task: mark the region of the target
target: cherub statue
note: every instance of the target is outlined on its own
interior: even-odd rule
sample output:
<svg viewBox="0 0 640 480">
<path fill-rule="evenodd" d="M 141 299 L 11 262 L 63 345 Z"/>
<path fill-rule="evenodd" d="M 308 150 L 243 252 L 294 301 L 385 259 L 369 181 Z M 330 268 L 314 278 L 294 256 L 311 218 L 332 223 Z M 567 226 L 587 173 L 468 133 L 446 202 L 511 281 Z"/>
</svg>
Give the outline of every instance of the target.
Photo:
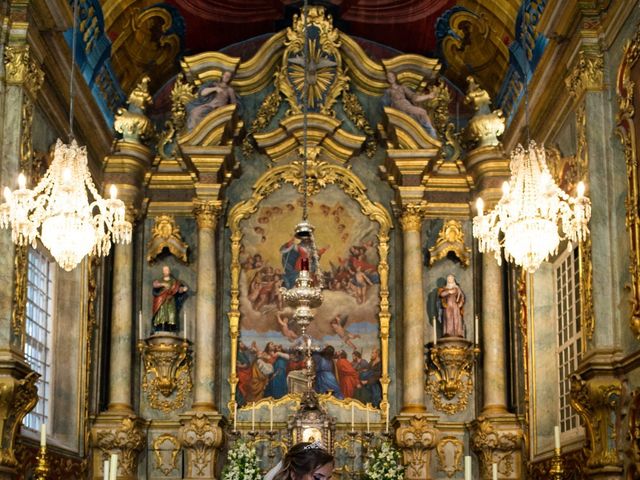
<svg viewBox="0 0 640 480">
<path fill-rule="evenodd" d="M 425 108 L 421 107 L 419 103 L 435 98 L 435 93 L 431 92 L 427 94 L 420 94 L 403 85 L 399 84 L 395 73 L 391 71 L 387 73 L 387 79 L 390 85 L 388 91 L 390 95 L 392 107 L 409 115 L 418 121 L 426 130 L 430 136 L 437 138 L 437 134 L 434 128 L 430 117 Z"/>
<path fill-rule="evenodd" d="M 230 83 L 234 74 L 230 71 L 224 71 L 220 81 L 208 86 L 204 86 L 199 93 L 200 97 L 194 101 L 188 117 L 187 126 L 189 130 L 196 126 L 202 119 L 211 112 L 219 108 L 229 104 L 234 104 L 238 103 L 236 94 Z"/>
</svg>

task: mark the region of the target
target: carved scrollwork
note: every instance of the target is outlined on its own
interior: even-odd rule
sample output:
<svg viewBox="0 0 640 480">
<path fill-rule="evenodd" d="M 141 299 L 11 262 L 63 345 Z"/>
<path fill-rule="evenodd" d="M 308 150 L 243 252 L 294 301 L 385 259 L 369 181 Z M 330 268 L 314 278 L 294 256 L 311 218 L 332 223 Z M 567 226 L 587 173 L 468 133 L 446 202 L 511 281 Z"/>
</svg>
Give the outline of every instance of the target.
<svg viewBox="0 0 640 480">
<path fill-rule="evenodd" d="M 430 258 L 429 265 L 431 266 L 436 262 L 447 257 L 448 253 L 453 253 L 460 261 L 464 267 L 469 267 L 469 256 L 472 250 L 465 245 L 464 234 L 461 221 L 456 220 L 446 220 L 438 235 L 435 245 L 429 248 Z"/>
<path fill-rule="evenodd" d="M 457 472 L 462 472 L 462 457 L 464 450 L 464 443 L 459 439 L 449 436 L 441 439 L 436 446 L 436 451 L 439 465 L 438 470 L 444 472 L 447 476 L 449 478 L 453 477 Z"/>
<path fill-rule="evenodd" d="M 396 441 L 403 454 L 403 459 L 407 468 L 406 473 L 406 477 L 410 479 L 419 478 L 427 478 L 427 470 L 429 451 L 435 448 L 439 438 L 438 430 L 431 425 L 426 417 L 420 415 L 411 417 L 407 423 L 401 422 L 400 427 L 396 429 Z"/>
<path fill-rule="evenodd" d="M 587 90 L 599 90 L 603 88 L 604 80 L 604 58 L 602 54 L 598 52 L 581 50 L 579 53 L 577 62 L 574 69 L 565 80 L 566 85 L 568 90 L 571 95 L 578 98 Z"/>
<path fill-rule="evenodd" d="M 481 478 L 491 478 L 492 463 L 497 463 L 499 473 L 505 477 L 510 478 L 517 468 L 516 464 L 515 453 L 520 451 L 523 435 L 519 428 L 504 430 L 498 427 L 495 422 L 485 416 L 480 416 L 472 426 L 471 441 L 473 450 L 477 452 L 479 459 Z"/>
<path fill-rule="evenodd" d="M 171 472 L 178 469 L 178 457 L 181 448 L 180 443 L 175 436 L 168 434 L 163 434 L 155 438 L 152 444 L 152 447 L 155 460 L 155 468 L 160 471 L 166 476 L 170 476 Z"/>
<path fill-rule="evenodd" d="M 119 456 L 119 461 L 118 463 L 119 471 L 118 475 L 129 476 L 135 475 L 137 468 L 137 459 L 138 455 L 144 448 L 146 444 L 146 433 L 142 430 L 141 426 L 135 417 L 130 416 L 122 419 L 117 428 L 101 430 L 97 431 L 96 438 L 96 445 L 102 452 L 103 459 L 108 459 L 111 452 L 117 451 Z"/>
<path fill-rule="evenodd" d="M 174 217 L 170 215 L 161 215 L 155 218 L 155 222 L 152 231 L 152 237 L 147 246 L 147 261 L 150 263 L 154 262 L 157 257 L 165 248 L 180 261 L 186 264 L 188 263 L 188 244 L 183 241 L 179 227 L 176 222 Z"/>
<path fill-rule="evenodd" d="M 2 425 L 0 451 L 0 465 L 3 466 L 14 468 L 18 465 L 15 455 L 14 443 L 18 429 L 27 413 L 33 409 L 37 402 L 38 398 L 36 383 L 39 377 L 37 373 L 31 372 L 23 378 L 19 380 L 7 375 L 0 378 L 0 416 L 3 420 Z"/>
<path fill-rule="evenodd" d="M 589 443 L 588 451 L 587 467 L 594 470 L 603 469 L 621 469 L 622 463 L 616 444 L 609 439 L 616 438 L 616 422 L 622 389 L 621 380 L 614 378 L 599 377 L 584 381 L 579 375 L 572 375 L 571 380 L 571 405 L 579 414 L 586 431 Z"/>
<path fill-rule="evenodd" d="M 635 93 L 636 86 L 632 76 L 632 71 L 640 56 L 640 28 L 634 37 L 625 44 L 616 82 L 616 90 L 619 110 L 616 119 L 617 126 L 616 133 L 623 144 L 625 156 L 628 181 L 627 197 L 625 202 L 626 210 L 626 226 L 629 234 L 631 290 L 631 308 L 630 327 L 636 338 L 640 340 L 640 219 L 637 212 L 640 198 L 640 174 L 637 162 L 637 147 L 635 119 Z"/>
<path fill-rule="evenodd" d="M 189 419 L 183 422 L 183 425 L 180 430 L 179 438 L 183 448 L 187 451 L 186 474 L 187 478 L 212 478 L 215 471 L 216 456 L 216 450 L 220 448 L 224 442 L 224 434 L 218 423 L 217 419 L 202 412 L 197 412 Z"/>
<path fill-rule="evenodd" d="M 425 390 L 430 394 L 435 408 L 449 415 L 463 411 L 467 407 L 469 396 L 473 389 L 473 381 L 472 368 L 476 357 L 480 350 L 465 340 L 445 337 L 430 349 L 429 356 L 433 368 L 427 368 L 428 374 Z"/>
</svg>

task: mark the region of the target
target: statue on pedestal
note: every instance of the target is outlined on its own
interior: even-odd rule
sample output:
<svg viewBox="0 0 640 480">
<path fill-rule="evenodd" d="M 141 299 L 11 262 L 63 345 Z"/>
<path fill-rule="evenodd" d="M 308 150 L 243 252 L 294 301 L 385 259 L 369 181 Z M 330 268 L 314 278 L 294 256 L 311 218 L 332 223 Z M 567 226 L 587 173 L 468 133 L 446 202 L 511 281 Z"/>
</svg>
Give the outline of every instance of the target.
<svg viewBox="0 0 640 480">
<path fill-rule="evenodd" d="M 440 301 L 440 318 L 443 324 L 443 336 L 456 337 L 464 337 L 464 332 L 463 309 L 465 301 L 465 295 L 457 283 L 453 274 L 447 275 L 447 281 L 446 285 L 438 289 L 438 297 Z"/>
<path fill-rule="evenodd" d="M 152 322 L 154 331 L 169 331 L 173 332 L 177 330 L 177 317 L 181 307 L 187 295 L 188 288 L 184 283 L 177 279 L 172 275 L 169 267 L 166 264 L 162 269 L 163 277 L 153 281 L 153 306 L 152 311 L 153 317 Z"/>
</svg>

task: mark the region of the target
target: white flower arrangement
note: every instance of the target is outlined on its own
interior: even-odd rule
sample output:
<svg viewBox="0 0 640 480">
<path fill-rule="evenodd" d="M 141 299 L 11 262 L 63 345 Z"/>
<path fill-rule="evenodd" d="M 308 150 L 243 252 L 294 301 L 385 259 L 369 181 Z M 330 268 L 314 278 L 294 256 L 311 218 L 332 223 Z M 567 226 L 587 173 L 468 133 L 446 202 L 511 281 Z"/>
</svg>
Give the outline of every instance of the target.
<svg viewBox="0 0 640 480">
<path fill-rule="evenodd" d="M 255 448 L 246 444 L 244 441 L 238 441 L 228 453 L 225 466 L 222 473 L 222 480 L 262 480 L 262 475 L 259 465 L 259 462 Z"/>
<path fill-rule="evenodd" d="M 404 467 L 401 462 L 400 454 L 396 448 L 389 442 L 383 442 L 382 445 L 373 450 L 365 464 L 365 480 L 403 480 L 404 476 Z"/>
</svg>

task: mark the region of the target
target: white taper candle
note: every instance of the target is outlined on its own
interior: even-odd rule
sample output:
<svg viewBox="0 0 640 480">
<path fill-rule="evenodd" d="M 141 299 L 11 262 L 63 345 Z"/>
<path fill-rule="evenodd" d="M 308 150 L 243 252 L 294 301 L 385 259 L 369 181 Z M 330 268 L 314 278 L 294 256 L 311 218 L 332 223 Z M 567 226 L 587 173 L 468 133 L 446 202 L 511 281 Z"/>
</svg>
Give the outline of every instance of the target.
<svg viewBox="0 0 640 480">
<path fill-rule="evenodd" d="M 554 435 L 555 445 L 555 449 L 558 450 L 561 448 L 560 437 L 560 426 L 556 425 L 555 427 L 554 425 Z"/>
<path fill-rule="evenodd" d="M 465 456 L 464 461 L 464 476 L 465 480 L 471 480 L 472 478 L 472 467 L 471 456 Z"/>
<path fill-rule="evenodd" d="M 46 437 L 47 433 L 45 432 L 47 431 L 46 427 L 46 423 L 42 423 L 41 425 L 40 434 L 40 446 L 42 447 L 46 447 Z"/>
</svg>

